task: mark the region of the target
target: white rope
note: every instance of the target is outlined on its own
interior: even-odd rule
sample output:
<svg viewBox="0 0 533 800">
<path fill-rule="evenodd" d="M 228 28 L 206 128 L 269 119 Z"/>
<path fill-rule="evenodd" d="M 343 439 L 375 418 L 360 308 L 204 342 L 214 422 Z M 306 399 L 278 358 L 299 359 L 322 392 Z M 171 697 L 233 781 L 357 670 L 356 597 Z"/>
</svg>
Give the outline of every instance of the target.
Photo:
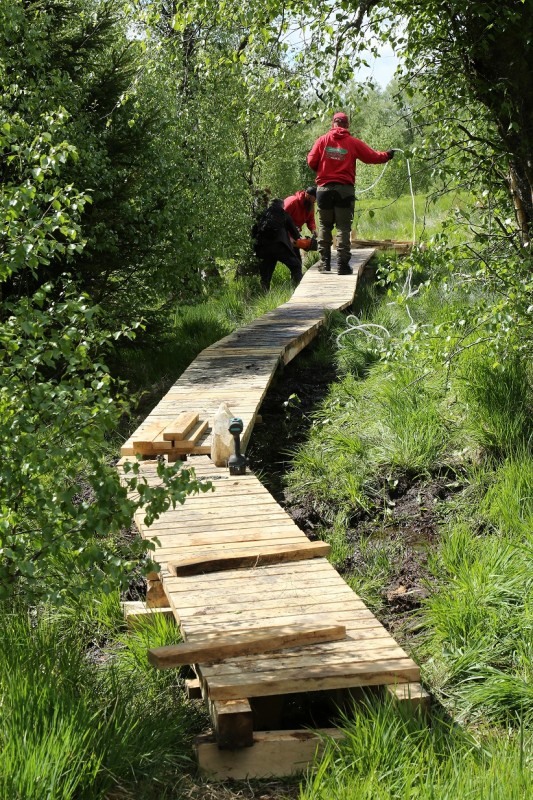
<svg viewBox="0 0 533 800">
<path fill-rule="evenodd" d="M 343 335 L 355 331 L 359 331 L 368 337 L 376 340 L 382 345 L 386 337 L 390 337 L 390 333 L 384 326 L 374 323 L 362 323 L 360 319 L 355 315 L 349 315 L 346 319 L 347 327 L 345 330 L 340 332 L 336 339 L 337 346 L 340 347 L 340 340 Z M 371 332 L 368 328 L 376 328 L 383 331 L 385 335 L 381 336 Z M 355 321 L 355 325 L 351 321 Z"/>
<path fill-rule="evenodd" d="M 391 334 L 384 326 L 373 323 L 362 323 L 360 319 L 355 315 L 349 315 L 346 319 L 347 326 L 345 330 L 340 332 L 336 339 L 337 347 L 340 347 L 340 339 L 346 334 L 356 332 L 356 331 L 379 343 L 379 346 L 383 346 L 386 338 L 391 338 Z M 416 242 L 416 209 L 414 192 L 410 167 L 410 161 L 406 158 L 408 178 L 412 202 L 413 220 L 413 233 L 412 238 L 413 246 Z M 402 291 L 402 295 L 408 300 L 418 294 L 419 289 L 412 290 L 411 286 L 412 274 L 412 266 L 408 271 Z M 380 182 L 388 166 L 389 162 L 387 162 L 377 180 L 368 187 L 362 190 L 357 189 L 357 194 L 362 194 L 371 190 Z M 410 327 L 413 327 L 415 324 L 408 305 L 406 303 L 405 308 L 410 321 Z M 379 329 L 384 332 L 382 336 L 369 330 L 370 328 Z M 403 149 L 397 148 L 392 148 L 397 152 L 404 153 Z M 394 305 L 397 301 L 393 301 L 387 305 Z"/>
<path fill-rule="evenodd" d="M 412 201 L 413 221 L 413 233 L 412 238 L 413 246 L 416 242 L 416 212 L 415 199 L 410 166 L 410 162 L 408 158 L 406 158 L 407 171 L 411 197 Z M 356 194 L 359 195 L 363 194 L 373 189 L 381 181 L 390 162 L 390 160 L 385 163 L 384 167 L 377 179 L 369 186 L 364 189 L 356 189 Z M 397 148 L 391 148 L 396 152 L 404 154 L 404 150 Z"/>
<path fill-rule="evenodd" d="M 372 189 L 379 183 L 383 176 L 388 166 L 389 162 L 388 160 L 385 164 L 383 169 L 378 178 L 371 185 L 364 189 L 357 189 L 356 191 L 357 195 L 365 193 L 371 190 Z"/>
</svg>

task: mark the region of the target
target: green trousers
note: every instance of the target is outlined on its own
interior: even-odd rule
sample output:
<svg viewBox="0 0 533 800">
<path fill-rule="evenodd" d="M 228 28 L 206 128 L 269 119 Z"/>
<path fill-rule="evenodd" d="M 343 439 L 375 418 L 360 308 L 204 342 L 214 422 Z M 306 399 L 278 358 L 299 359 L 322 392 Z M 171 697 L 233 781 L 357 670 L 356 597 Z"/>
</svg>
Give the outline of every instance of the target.
<svg viewBox="0 0 533 800">
<path fill-rule="evenodd" d="M 317 187 L 317 202 L 319 223 L 318 248 L 322 263 L 329 265 L 331 260 L 332 228 L 336 226 L 339 239 L 337 249 L 338 267 L 347 267 L 351 258 L 350 237 L 354 213 L 355 198 L 354 185 L 332 183 L 325 186 Z"/>
</svg>

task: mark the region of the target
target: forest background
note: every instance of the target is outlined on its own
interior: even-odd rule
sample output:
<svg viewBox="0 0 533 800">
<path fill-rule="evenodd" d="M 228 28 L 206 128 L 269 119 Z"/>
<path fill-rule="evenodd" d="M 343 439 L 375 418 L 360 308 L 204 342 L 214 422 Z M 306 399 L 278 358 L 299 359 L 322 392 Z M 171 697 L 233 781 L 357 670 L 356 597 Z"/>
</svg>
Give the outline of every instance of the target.
<svg viewBox="0 0 533 800">
<path fill-rule="evenodd" d="M 454 746 L 475 759 L 459 777 L 444 775 L 447 792 L 452 780 L 497 781 L 501 797 L 522 797 L 529 780 L 531 638 L 528 621 L 532 506 L 531 407 L 532 284 L 530 242 L 533 208 L 532 2 L 463 2 L 267 3 L 258 10 L 238 3 L 94 0 L 0 1 L 0 47 L 2 178 L 0 441 L 2 450 L 0 536 L 3 652 L 2 709 L 6 730 L 0 763 L 0 797 L 105 797 L 121 785 L 125 797 L 149 795 L 152 774 L 174 776 L 184 768 L 192 720 L 181 698 L 172 725 L 139 744 L 177 686 L 168 677 L 147 679 L 145 671 L 135 672 L 147 642 L 127 642 L 117 634 L 117 589 L 126 587 L 140 562 L 148 569 L 151 543 L 122 538 L 138 503 L 152 516 L 201 488 L 192 476 L 161 466 L 162 488 L 151 491 L 132 473 L 128 487 L 141 488 L 135 502 L 119 484 L 110 458 L 135 418 L 204 345 L 279 297 L 262 297 L 253 271 L 250 234 L 257 192 L 267 186 L 282 198 L 314 181 L 304 158 L 315 137 L 327 129 L 332 111 L 341 107 L 350 114 L 352 131 L 377 149 L 401 148 L 356 223 L 369 225 L 409 189 L 405 158 L 411 163 L 413 191 L 427 203 L 453 196 L 437 226 L 416 228 L 416 238 L 426 246 L 407 260 L 384 259 L 379 270 L 382 304 L 372 298 L 367 311 L 377 315 L 350 346 L 342 336 L 335 355 L 356 405 L 369 397 L 394 420 L 366 441 L 358 429 L 336 441 L 327 425 L 316 426 L 335 453 L 337 472 L 314 461 L 320 440 L 296 456 L 291 491 L 307 496 L 312 473 L 314 500 L 336 499 L 322 516 L 342 552 L 339 529 L 355 510 L 379 508 L 385 485 L 451 474 L 460 492 L 461 514 L 455 511 L 433 569 L 440 583 L 426 606 L 424 649 L 417 653 L 445 707 L 461 708 L 454 718 L 498 725 L 496 740 L 442 738 L 419 746 L 432 792 L 452 763 Z M 353 78 L 368 49 L 377 51 L 385 40 L 403 54 L 403 73 L 384 90 L 358 85 Z M 193 309 L 219 298 L 225 314 L 195 318 Z M 106 646 L 115 654 L 97 671 L 86 653 Z M 346 402 L 347 384 L 342 383 L 322 419 Z M 390 768 L 382 761 L 362 767 L 366 781 Z M 328 754 L 320 780 L 336 775 L 336 755 Z M 403 394 L 379 395 L 392 373 Z M 372 183 L 376 170 L 358 168 L 359 187 Z M 421 769 L 410 761 L 397 791 Z M 388 336 L 371 339 L 369 325 L 383 324 Z M 309 797 L 332 790 L 309 781 Z M 32 663 L 41 665 L 42 683 L 30 678 Z M 430 779 L 426 745 L 438 761 Z M 497 750 L 507 768 L 491 773 Z M 335 474 L 355 476 L 350 483 L 331 479 Z M 161 626 L 161 641 L 176 635 Z M 379 606 L 370 586 L 367 602 Z M 28 708 L 35 723 L 29 737 Z M 485 796 L 477 783 L 471 796 Z M 85 696 L 73 687 L 92 687 Z"/>
</svg>

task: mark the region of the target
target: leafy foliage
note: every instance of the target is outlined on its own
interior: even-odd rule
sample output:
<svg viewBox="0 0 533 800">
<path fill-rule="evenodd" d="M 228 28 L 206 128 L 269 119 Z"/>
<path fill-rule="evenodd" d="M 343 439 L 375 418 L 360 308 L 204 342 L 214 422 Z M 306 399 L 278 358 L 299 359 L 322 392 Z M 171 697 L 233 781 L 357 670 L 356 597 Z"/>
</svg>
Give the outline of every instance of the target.
<svg viewBox="0 0 533 800">
<path fill-rule="evenodd" d="M 69 118 L 65 110 L 44 113 L 31 122 L 25 118 L 29 93 L 13 83 L 2 100 L 25 111 L 12 110 L 1 129 L 4 178 L 0 191 L 2 218 L 0 344 L 0 387 L 2 471 L 0 498 L 1 596 L 23 593 L 30 601 L 46 596 L 56 601 L 68 591 L 80 592 L 86 585 L 98 585 L 107 590 L 125 581 L 133 562 L 117 552 L 112 542 L 122 527 L 129 526 L 135 509 L 145 506 L 148 522 L 175 502 L 183 502 L 188 491 L 206 490 L 185 471 L 177 476 L 175 468 L 160 467 L 161 486 L 152 488 L 138 477 L 138 464 L 121 487 L 117 472 L 103 460 L 107 438 L 116 430 L 124 405 L 101 358 L 112 342 L 133 335 L 130 327 L 114 333 L 105 329 L 97 306 L 77 290 L 76 281 L 66 273 L 45 281 L 46 274 L 54 276 L 53 263 L 71 264 L 84 248 L 81 222 L 88 198 L 65 179 L 69 164 L 77 158 L 77 151 L 64 137 Z M 15 31 L 25 20 L 21 5 L 14 5 L 10 19 Z M 32 55 L 38 67 L 42 43 L 38 37 Z M 137 556 L 154 547 L 149 542 L 137 544 Z"/>
<path fill-rule="evenodd" d="M 151 488 L 138 475 L 138 463 L 121 487 L 116 470 L 103 461 L 106 438 L 116 429 L 123 404 L 113 391 L 110 375 L 98 356 L 112 336 L 95 326 L 96 309 L 81 297 L 67 293 L 59 302 L 51 297 L 51 286 L 45 285 L 29 300 L 20 300 L 0 330 L 2 349 L 0 387 L 3 474 L 1 486 L 2 521 L 0 534 L 3 558 L 0 570 L 3 597 L 21 590 L 29 597 L 48 596 L 57 600 L 66 590 L 79 591 L 88 585 L 99 585 L 108 590 L 124 577 L 133 563 L 116 553 L 111 543 L 122 527 L 129 527 L 135 509 L 145 506 L 148 523 L 172 503 L 183 502 L 188 491 L 206 490 L 185 470 L 178 475 L 175 467 L 159 467 L 161 487 Z M 137 556 L 154 547 L 153 543 L 138 541 Z M 128 498 L 128 489 L 137 491 L 137 499 Z"/>
</svg>

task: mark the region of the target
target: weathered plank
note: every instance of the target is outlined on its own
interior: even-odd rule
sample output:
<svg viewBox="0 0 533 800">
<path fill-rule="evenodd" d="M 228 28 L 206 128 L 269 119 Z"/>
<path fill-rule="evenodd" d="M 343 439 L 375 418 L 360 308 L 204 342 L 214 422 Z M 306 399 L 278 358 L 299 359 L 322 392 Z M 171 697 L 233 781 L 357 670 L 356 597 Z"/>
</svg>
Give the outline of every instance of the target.
<svg viewBox="0 0 533 800">
<path fill-rule="evenodd" d="M 256 632 L 248 632 L 225 637 L 219 641 L 208 640 L 203 642 L 185 643 L 154 648 L 148 650 L 148 659 L 151 664 L 159 669 L 167 669 L 186 664 L 203 664 L 217 662 L 238 656 L 248 655 L 287 648 L 297 647 L 312 643 L 333 641 L 345 638 L 346 630 L 344 625 L 323 625 L 314 626 L 306 625 L 264 627 Z"/>
<path fill-rule="evenodd" d="M 250 554 L 244 550 L 238 551 L 236 550 L 228 554 L 224 553 L 217 557 L 208 555 L 177 559 L 168 559 L 167 568 L 173 576 L 185 576 L 217 571 L 239 569 L 289 561 L 301 560 L 327 556 L 330 551 L 330 545 L 325 542 L 303 542 L 299 544 L 295 544 L 278 546 L 270 552 L 266 550 Z"/>
<path fill-rule="evenodd" d="M 142 601 L 123 601 L 121 605 L 125 620 L 129 628 L 136 628 L 146 624 L 152 623 L 161 615 L 169 618 L 174 619 L 173 611 L 168 606 L 168 602 L 165 594 L 165 605 L 162 607 L 151 607 Z"/>
<path fill-rule="evenodd" d="M 195 746 L 200 772 L 212 780 L 232 780 L 262 779 L 274 776 L 285 777 L 303 772 L 314 758 L 319 755 L 325 746 L 327 736 L 336 739 L 343 738 L 339 729 L 323 729 L 317 732 L 297 730 L 254 732 L 253 747 L 235 751 L 220 749 L 214 737 L 206 736 L 198 737 Z"/>
<path fill-rule="evenodd" d="M 235 699 L 243 697 L 255 697 L 302 692 L 321 691 L 329 689 L 402 683 L 417 681 L 420 674 L 419 669 L 410 658 L 394 659 L 387 660 L 336 664 L 329 666 L 326 674 L 321 663 L 305 668 L 281 671 L 262 670 L 254 675 L 250 674 L 229 676 L 225 674 L 212 676 L 208 682 L 209 696 L 213 699 Z"/>
</svg>

